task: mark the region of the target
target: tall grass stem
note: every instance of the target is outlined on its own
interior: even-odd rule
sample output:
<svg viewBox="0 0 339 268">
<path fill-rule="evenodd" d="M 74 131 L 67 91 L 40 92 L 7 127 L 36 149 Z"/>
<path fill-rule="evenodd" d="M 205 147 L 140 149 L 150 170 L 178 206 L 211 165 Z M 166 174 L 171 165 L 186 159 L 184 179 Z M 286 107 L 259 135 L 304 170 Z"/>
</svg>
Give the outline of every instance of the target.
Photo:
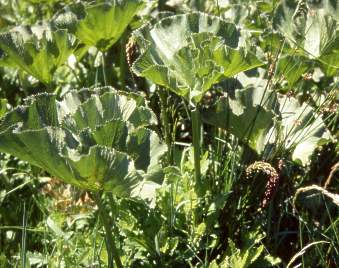
<svg viewBox="0 0 339 268">
<path fill-rule="evenodd" d="M 193 107 L 191 110 L 192 129 L 194 157 L 194 169 L 195 185 L 197 193 L 201 196 L 202 194 L 202 187 L 201 176 L 200 159 L 201 149 L 200 151 L 201 142 L 200 144 L 201 136 L 201 124 L 199 111 L 198 107 Z"/>
<path fill-rule="evenodd" d="M 125 49 L 127 36 L 126 32 L 121 36 L 120 43 L 120 57 L 119 61 L 120 69 L 120 82 L 121 86 L 120 87 L 122 91 L 124 91 L 126 86 L 126 69 L 127 64 L 126 59 L 126 53 Z"/>
<path fill-rule="evenodd" d="M 27 224 L 26 207 L 26 202 L 24 202 L 23 205 L 23 213 L 22 228 L 22 246 L 21 251 L 22 267 L 25 268 L 26 268 L 26 237 L 27 233 L 26 230 Z"/>
</svg>

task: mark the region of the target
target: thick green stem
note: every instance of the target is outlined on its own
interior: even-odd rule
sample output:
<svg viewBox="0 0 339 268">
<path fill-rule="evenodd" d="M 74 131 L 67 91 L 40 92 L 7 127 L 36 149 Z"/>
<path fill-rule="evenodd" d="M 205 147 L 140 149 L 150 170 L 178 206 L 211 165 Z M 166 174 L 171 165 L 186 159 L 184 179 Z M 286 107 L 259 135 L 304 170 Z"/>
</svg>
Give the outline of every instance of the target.
<svg viewBox="0 0 339 268">
<path fill-rule="evenodd" d="M 198 107 L 192 107 L 191 111 L 192 127 L 193 145 L 194 155 L 194 159 L 195 179 L 195 184 L 196 190 L 198 194 L 202 194 L 201 170 L 200 165 L 200 142 L 201 136 L 200 138 L 201 129 L 200 116 Z"/>
<path fill-rule="evenodd" d="M 97 204 L 98 206 L 100 219 L 103 225 L 105 230 L 105 234 L 106 246 L 108 257 L 108 268 L 114 268 L 114 265 L 113 260 L 118 268 L 122 268 L 123 266 L 116 246 L 112 235 L 112 224 L 110 215 L 107 212 L 102 202 L 101 201 L 101 194 L 99 194 L 95 196 L 96 205 Z"/>
</svg>

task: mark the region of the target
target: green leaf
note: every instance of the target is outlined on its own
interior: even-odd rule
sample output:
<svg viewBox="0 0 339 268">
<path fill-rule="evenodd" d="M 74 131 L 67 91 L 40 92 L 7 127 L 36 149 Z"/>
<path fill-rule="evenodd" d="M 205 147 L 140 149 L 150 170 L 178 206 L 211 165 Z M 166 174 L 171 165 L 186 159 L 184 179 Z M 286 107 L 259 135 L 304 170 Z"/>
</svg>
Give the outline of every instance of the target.
<svg viewBox="0 0 339 268">
<path fill-rule="evenodd" d="M 114 119 L 102 125 L 97 125 L 93 131 L 89 128 L 85 128 L 80 134 L 81 140 L 88 144 L 94 145 L 96 144 L 108 147 L 112 147 L 117 149 L 120 151 L 126 151 L 126 142 L 128 135 L 128 127 L 127 123 L 121 120 Z"/>
<path fill-rule="evenodd" d="M 315 113 L 312 107 L 305 103 L 301 104 L 294 98 L 281 95 L 269 90 L 265 90 L 265 85 L 268 81 L 262 80 L 254 88 L 249 86 L 244 89 L 239 89 L 235 90 L 234 97 L 230 94 L 220 97 L 210 109 L 203 111 L 202 117 L 205 122 L 227 130 L 249 146 L 259 154 L 265 153 L 267 157 L 274 152 L 283 150 L 288 151 L 291 155 L 293 160 L 300 163 L 305 166 L 309 163 L 309 159 L 319 144 L 324 143 L 332 139 L 331 135 L 321 117 Z"/>
<path fill-rule="evenodd" d="M 158 212 L 158 211 L 152 209 L 144 202 L 140 202 L 139 200 L 127 199 L 122 200 L 120 205 L 121 211 L 121 217 L 120 226 L 127 234 L 130 241 L 146 249 L 149 254 L 156 256 L 157 254 L 156 243 L 154 243 L 157 236 L 162 225 L 163 220 Z"/>
<path fill-rule="evenodd" d="M 142 179 L 140 175 L 134 171 L 133 162 L 129 159 L 127 154 L 115 150 L 107 147 L 97 146 L 92 146 L 90 149 L 88 154 L 70 154 L 67 162 L 68 162 L 72 170 L 76 170 L 76 173 L 71 175 L 82 185 L 89 189 L 110 191 L 119 196 L 130 196 L 130 194 L 138 185 Z"/>
<path fill-rule="evenodd" d="M 143 1 L 139 0 L 132 1 L 124 0 L 120 0 L 118 1 L 107 1 L 103 3 L 90 5 L 78 4 L 72 5 L 69 12 L 59 15 L 54 21 L 55 26 L 59 28 L 67 28 L 72 32 L 85 44 L 89 46 L 96 46 L 100 51 L 105 51 L 115 43 L 116 43 L 132 20 L 134 16 L 143 6 Z"/>
<path fill-rule="evenodd" d="M 59 129 L 49 127 L 33 130 L 29 129 L 24 131 L 18 129 L 14 126 L 0 133 L 0 151 L 11 154 L 20 158 L 21 159 L 39 167 L 47 171 L 58 178 L 62 178 L 67 182 L 80 186 L 80 182 L 78 183 L 75 179 L 68 165 L 61 154 L 66 152 L 66 145 L 70 148 L 75 148 L 77 145 L 77 141 L 72 137 L 70 133 Z"/>
<path fill-rule="evenodd" d="M 113 92 L 103 92 L 102 95 L 95 94 L 87 99 L 79 105 L 72 108 L 73 103 L 70 104 L 72 109 L 74 109 L 70 116 L 68 115 L 63 118 L 63 124 L 73 131 L 76 132 L 87 127 L 93 131 L 99 126 L 103 125 L 112 120 L 118 120 L 127 121 L 132 124 L 134 128 L 143 127 L 151 124 L 155 124 L 155 116 L 151 110 L 142 106 L 138 106 L 134 98 L 122 93 L 117 94 Z M 64 102 L 68 97 L 70 100 L 81 101 L 78 99 L 74 99 L 75 98 L 69 94 L 66 96 Z M 66 105 L 70 105 L 68 100 Z"/>
<path fill-rule="evenodd" d="M 177 94 L 195 102 L 199 102 L 206 91 L 210 89 L 213 85 L 226 77 L 230 77 L 240 72 L 262 65 L 262 63 L 252 54 L 244 48 L 238 48 L 239 33 L 234 24 L 226 22 L 220 18 L 201 13 L 186 14 L 167 17 L 154 24 L 149 24 L 134 32 L 133 36 L 136 40 L 141 51 L 141 55 L 133 64 L 132 69 L 137 75 L 145 77 L 155 83 L 165 87 L 171 90 Z"/>
<path fill-rule="evenodd" d="M 264 88 L 258 86 L 256 87 L 236 90 L 234 96 L 227 95 L 219 99 L 212 108 L 206 111 L 203 111 L 203 120 L 208 123 L 227 130 L 241 140 L 246 143 L 259 154 L 263 151 L 266 143 L 266 137 L 274 122 L 274 117 L 276 116 L 274 108 L 276 101 L 276 96 L 270 91 L 265 92 Z"/>
<path fill-rule="evenodd" d="M 127 141 L 127 152 L 131 155 L 135 162 L 135 166 L 139 169 L 141 169 L 145 171 L 150 170 L 156 166 L 157 166 L 162 155 L 167 151 L 167 147 L 161 144 L 158 135 L 154 132 L 148 129 L 143 128 L 139 128 L 135 131 L 130 133 L 129 138 Z"/>
<path fill-rule="evenodd" d="M 285 77 L 288 82 L 290 87 L 292 87 L 302 76 L 310 68 L 311 64 L 307 58 L 303 56 L 292 55 L 288 55 L 286 56 L 280 57 L 277 64 L 276 77 L 281 77 L 281 76 Z"/>
<path fill-rule="evenodd" d="M 332 139 L 331 135 L 321 117 L 322 116 L 316 114 L 312 107 L 305 103 L 301 104 L 295 98 L 284 96 L 279 96 L 278 100 L 279 102 L 279 107 L 281 118 L 281 126 L 276 128 L 275 135 L 271 135 L 271 141 L 273 138 L 277 142 L 276 138 L 281 141 L 283 148 L 292 152 L 292 159 L 299 162 L 303 165 L 309 164 L 310 158 L 314 151 L 321 142 L 326 142 Z"/>
<path fill-rule="evenodd" d="M 100 190 L 111 191 L 118 196 L 130 196 L 144 188 L 143 173 L 140 169 L 146 171 L 152 166 L 158 164 L 160 157 L 166 152 L 166 146 L 162 145 L 156 134 L 145 128 L 145 126 L 152 124 L 154 115 L 146 106 L 136 106 L 135 96 L 130 97 L 127 93 L 119 93 L 111 88 L 107 87 L 93 90 L 70 91 L 60 101 L 56 100 L 56 96 L 52 94 L 40 94 L 27 99 L 25 105 L 16 108 L 5 115 L 0 122 L 0 151 L 14 155 L 21 159 L 39 167 L 45 170 L 57 178 L 82 188 L 95 191 Z M 126 141 L 134 141 L 137 133 L 138 140 L 132 144 L 133 149 L 126 145 Z M 145 112 L 148 116 L 137 115 Z M 136 121 L 136 117 L 143 120 Z"/>
<path fill-rule="evenodd" d="M 22 27 L 17 27 L 8 32 L 0 34 L 0 49 L 4 50 L 5 56 L 3 60 L 11 65 L 21 69 L 33 76 L 48 86 L 52 81 L 53 75 L 57 68 L 65 62 L 76 47 L 76 41 L 74 37 L 68 34 L 67 30 L 61 30 L 53 31 L 46 27 L 41 26 L 32 28 Z"/>
<path fill-rule="evenodd" d="M 339 26 L 338 22 L 339 18 L 339 7 L 333 3 L 336 1 L 325 0 L 319 5 L 309 3 L 306 5 L 305 1 L 299 1 L 298 6 L 286 0 L 281 2 L 277 9 L 275 17 L 275 25 L 278 30 L 286 36 L 288 41 L 292 47 L 299 48 L 300 52 L 303 52 L 306 57 L 319 61 L 327 75 L 333 75 L 339 70 L 339 44 L 338 40 L 339 36 Z"/>
<path fill-rule="evenodd" d="M 66 239 L 67 236 L 65 232 L 63 232 L 63 231 L 58 224 L 54 221 L 52 217 L 48 217 L 46 221 L 47 226 L 51 229 L 51 231 L 58 237 L 62 237 L 60 238 Z M 69 237 L 68 238 L 69 240 Z"/>
<path fill-rule="evenodd" d="M 259 230 L 255 231 L 248 231 L 242 236 L 241 243 L 242 247 L 241 249 L 237 248 L 235 243 L 230 239 L 228 239 L 228 247 L 226 252 L 226 256 L 220 265 L 220 267 L 239 268 L 244 268 L 251 267 L 259 262 L 263 259 L 264 246 L 260 243 L 264 236 L 260 234 Z M 265 257 L 270 256 L 269 254 Z"/>
<path fill-rule="evenodd" d="M 223 47 L 218 49 L 214 52 L 215 60 L 218 64 L 224 68 L 224 73 L 222 74 L 226 77 L 231 77 L 241 72 L 261 66 L 263 63 L 257 59 L 257 57 L 250 51 L 246 51 L 246 49 L 242 47 L 236 50 L 227 47 Z"/>
<path fill-rule="evenodd" d="M 6 99 L 0 99 L 0 118 L 6 113 L 7 109 L 7 103 L 8 103 Z"/>
</svg>

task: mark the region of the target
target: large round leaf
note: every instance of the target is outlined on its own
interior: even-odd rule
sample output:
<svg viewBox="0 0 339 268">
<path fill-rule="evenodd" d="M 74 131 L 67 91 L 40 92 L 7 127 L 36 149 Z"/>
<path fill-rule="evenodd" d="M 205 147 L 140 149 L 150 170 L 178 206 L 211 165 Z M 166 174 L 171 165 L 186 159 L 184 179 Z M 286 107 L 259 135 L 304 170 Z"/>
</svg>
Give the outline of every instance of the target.
<svg viewBox="0 0 339 268">
<path fill-rule="evenodd" d="M 300 104 L 297 99 L 281 95 L 278 99 L 281 119 L 281 126 L 275 130 L 275 135 L 271 135 L 271 140 L 277 141 L 278 140 L 282 142 L 281 147 L 292 152 L 292 159 L 305 165 L 309 164 L 310 158 L 314 151 L 320 143 L 331 139 L 331 135 L 322 119 L 320 115 L 316 114 L 313 108 L 306 103 Z"/>
<path fill-rule="evenodd" d="M 203 112 L 203 121 L 227 130 L 241 140 L 247 143 L 254 150 L 260 154 L 264 149 L 267 142 L 267 136 L 274 123 L 274 119 L 277 115 L 275 110 L 276 102 L 276 96 L 274 93 L 267 91 L 258 85 L 257 87 L 252 87 L 236 90 L 233 96 L 229 94 L 222 97 L 215 103 L 211 109 Z"/>
<path fill-rule="evenodd" d="M 132 69 L 137 75 L 145 77 L 155 83 L 165 87 L 180 95 L 196 102 L 199 102 L 204 93 L 211 88 L 211 86 L 225 77 L 229 77 L 241 72 L 258 66 L 262 64 L 256 57 L 256 56 L 243 48 L 238 48 L 239 38 L 239 32 L 233 24 L 216 17 L 201 13 L 186 14 L 167 17 L 153 25 L 149 24 L 134 32 L 133 35 L 140 49 L 142 54 L 133 64 Z"/>
<path fill-rule="evenodd" d="M 306 103 L 301 104 L 294 98 L 278 94 L 274 91 L 266 90 L 264 86 L 267 81 L 263 80 L 255 86 L 235 90 L 234 97 L 230 94 L 220 98 L 209 110 L 203 112 L 203 119 L 208 123 L 227 130 L 241 140 L 246 143 L 259 154 L 264 153 L 267 158 L 275 152 L 284 150 L 290 153 L 293 160 L 304 165 L 309 164 L 310 157 L 319 144 L 326 142 L 332 139 L 331 135 L 321 117 L 315 113 L 314 109 Z"/>
<path fill-rule="evenodd" d="M 166 146 L 162 145 L 156 134 L 144 127 L 155 122 L 155 117 L 151 110 L 144 106 L 137 105 L 138 96 L 121 93 L 107 87 L 93 90 L 70 91 L 59 102 L 54 94 L 39 94 L 28 99 L 25 105 L 16 108 L 5 115 L 0 122 L 0 150 L 18 157 L 47 171 L 52 175 L 66 182 L 86 189 L 111 191 L 118 195 L 123 196 L 129 195 L 139 189 L 143 179 L 142 174 L 155 165 L 166 150 Z"/>
</svg>

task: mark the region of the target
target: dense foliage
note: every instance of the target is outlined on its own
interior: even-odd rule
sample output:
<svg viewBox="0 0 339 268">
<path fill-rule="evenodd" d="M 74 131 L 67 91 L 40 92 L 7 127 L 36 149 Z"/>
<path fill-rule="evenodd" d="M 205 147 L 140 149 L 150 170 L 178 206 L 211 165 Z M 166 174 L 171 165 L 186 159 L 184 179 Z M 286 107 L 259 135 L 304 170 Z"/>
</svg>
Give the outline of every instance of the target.
<svg viewBox="0 0 339 268">
<path fill-rule="evenodd" d="M 108 0 L 86 1 L 46 0 L 0 0 L 0 267 L 238 267 L 339 267 L 338 125 L 339 81 L 339 3 L 335 0 L 283 0 L 279 1 L 211 0 Z"/>
</svg>

